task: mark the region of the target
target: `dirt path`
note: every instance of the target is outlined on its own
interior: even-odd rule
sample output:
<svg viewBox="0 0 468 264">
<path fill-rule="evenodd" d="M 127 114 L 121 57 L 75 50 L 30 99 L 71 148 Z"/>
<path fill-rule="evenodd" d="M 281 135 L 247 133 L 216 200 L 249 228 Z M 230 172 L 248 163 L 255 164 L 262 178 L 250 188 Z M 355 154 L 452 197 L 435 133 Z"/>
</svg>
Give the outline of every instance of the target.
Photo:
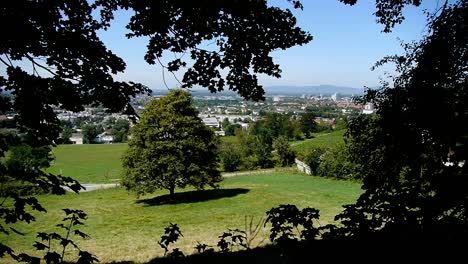
<svg viewBox="0 0 468 264">
<path fill-rule="evenodd" d="M 273 168 L 274 169 L 266 169 L 250 171 L 233 172 L 227 173 L 222 173 L 222 176 L 225 178 L 229 178 L 239 176 L 247 175 L 264 174 L 274 172 L 277 170 Z"/>
<path fill-rule="evenodd" d="M 264 174 L 274 172 L 277 170 L 275 169 L 262 169 L 264 170 L 244 171 L 240 172 L 222 173 L 223 178 L 229 178 L 239 176 L 247 175 Z M 101 189 L 114 188 L 120 186 L 120 184 L 119 183 L 99 184 L 87 183 L 89 184 L 83 184 L 81 185 L 86 189 L 79 192 L 86 192 L 93 191 Z M 68 191 L 72 191 L 70 189 L 66 188 L 64 188 Z"/>
</svg>

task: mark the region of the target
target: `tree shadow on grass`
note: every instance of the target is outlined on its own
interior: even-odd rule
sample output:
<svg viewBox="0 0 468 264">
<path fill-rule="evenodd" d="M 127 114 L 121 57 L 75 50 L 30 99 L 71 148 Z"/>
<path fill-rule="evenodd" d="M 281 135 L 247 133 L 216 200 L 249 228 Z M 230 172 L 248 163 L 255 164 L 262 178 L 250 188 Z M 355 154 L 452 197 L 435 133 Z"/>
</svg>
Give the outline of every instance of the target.
<svg viewBox="0 0 468 264">
<path fill-rule="evenodd" d="M 175 193 L 173 198 L 168 194 L 155 197 L 154 198 L 137 200 L 136 203 L 142 203 L 148 206 L 155 206 L 169 204 L 174 204 L 191 203 L 200 202 L 218 199 L 232 197 L 249 192 L 249 189 L 239 188 L 234 188 L 230 189 L 222 189 L 200 190 L 190 191 L 178 193 Z"/>
</svg>

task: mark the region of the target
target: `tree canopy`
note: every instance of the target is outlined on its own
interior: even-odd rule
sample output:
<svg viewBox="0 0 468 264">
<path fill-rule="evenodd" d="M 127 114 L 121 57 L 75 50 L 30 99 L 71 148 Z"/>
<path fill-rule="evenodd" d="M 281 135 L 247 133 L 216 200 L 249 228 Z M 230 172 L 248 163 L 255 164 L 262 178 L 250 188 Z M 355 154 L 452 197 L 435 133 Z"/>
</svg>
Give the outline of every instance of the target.
<svg viewBox="0 0 468 264">
<path fill-rule="evenodd" d="M 107 29 L 117 9 L 127 9 L 135 11 L 128 25 L 130 32 L 127 37 L 149 37 L 148 50 L 144 59 L 151 64 L 159 62 L 165 51 L 181 54 L 188 53 L 194 62 L 187 70 L 182 81 L 182 86 L 189 87 L 196 85 L 206 87 L 211 91 L 222 91 L 225 87 L 237 92 L 246 99 L 262 100 L 264 92 L 262 86 L 258 84 L 256 74 L 261 72 L 279 78 L 281 70 L 269 54 L 274 50 L 305 44 L 311 40 L 311 36 L 296 26 L 296 20 L 290 10 L 267 5 L 266 1 L 213 1 L 135 1 L 127 0 L 90 2 L 83 0 L 57 1 L 34 1 L 21 0 L 2 2 L 0 10 L 0 28 L 3 38 L 0 48 L 1 62 L 6 68 L 6 75 L 0 77 L 0 88 L 2 93 L 1 108 L 4 112 L 10 110 L 18 114 L 16 120 L 21 130 L 32 135 L 36 144 L 49 144 L 58 138 L 60 124 L 53 110 L 54 105 L 70 111 L 81 111 L 85 105 L 101 105 L 111 111 L 121 111 L 127 109 L 129 99 L 139 93 L 150 91 L 139 83 L 116 81 L 113 75 L 124 71 L 126 66 L 124 61 L 105 47 L 97 34 L 98 30 Z M 173 73 L 188 64 L 179 57 L 163 67 Z M 13 102 L 4 96 L 4 92 L 10 92 L 14 98 Z M 206 41 L 215 43 L 216 49 L 207 48 Z M 291 1 L 296 9 L 302 7 L 298 1 Z M 93 11 L 99 11 L 101 15 L 97 20 L 93 16 Z M 220 73 L 222 69 L 229 71 L 225 77 Z"/>
<path fill-rule="evenodd" d="M 348 132 L 351 154 L 357 165 L 358 173 L 363 179 L 363 188 L 366 190 L 355 205 L 350 205 L 340 217 L 351 227 L 348 231 L 356 237 L 381 230 L 380 234 L 392 235 L 396 237 L 448 240 L 466 237 L 468 233 L 468 213 L 466 209 L 468 193 L 468 173 L 466 163 L 468 159 L 468 110 L 467 106 L 468 92 L 467 74 L 468 64 L 468 40 L 466 32 L 468 13 L 468 2 L 460 1 L 451 5 L 446 5 L 437 17 L 432 17 L 429 22 L 429 33 L 418 43 L 405 45 L 406 53 L 402 56 L 388 56 L 376 65 L 392 61 L 396 64 L 397 74 L 390 83 L 384 82 L 381 90 L 369 90 L 361 100 L 376 105 L 377 113 L 375 117 L 360 116 L 350 122 Z"/>
<path fill-rule="evenodd" d="M 400 24 L 404 21 L 403 8 L 408 5 L 419 6 L 423 0 L 375 0 L 376 11 L 374 14 L 377 18 L 377 22 L 384 25 L 383 32 L 387 33 L 391 31 L 396 24 Z M 350 5 L 355 5 L 359 0 L 338 0 L 341 2 Z"/>
<path fill-rule="evenodd" d="M 153 192 L 158 189 L 168 189 L 173 196 L 175 187 L 183 188 L 190 184 L 200 190 L 206 185 L 213 187 L 222 179 L 218 170 L 217 137 L 212 129 L 206 126 L 198 116 L 198 112 L 193 105 L 189 94 L 181 90 L 172 90 L 169 94 L 157 100 L 152 100 L 146 107 L 142 113 L 141 119 L 132 129 L 129 147 L 122 158 L 124 171 L 123 184 L 127 189 L 140 195 Z"/>
</svg>

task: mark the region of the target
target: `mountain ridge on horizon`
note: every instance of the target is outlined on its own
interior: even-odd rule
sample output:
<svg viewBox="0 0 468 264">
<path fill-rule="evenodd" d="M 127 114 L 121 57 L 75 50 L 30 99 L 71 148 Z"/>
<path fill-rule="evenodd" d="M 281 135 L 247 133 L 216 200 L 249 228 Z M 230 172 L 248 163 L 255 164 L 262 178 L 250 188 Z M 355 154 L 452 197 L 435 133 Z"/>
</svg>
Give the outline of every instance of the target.
<svg viewBox="0 0 468 264">
<path fill-rule="evenodd" d="M 320 85 L 284 85 L 266 86 L 265 88 L 266 94 L 273 94 L 271 93 L 277 94 L 282 92 L 288 94 L 292 93 L 297 94 L 325 94 L 330 95 L 336 93 L 347 95 L 358 94 L 364 94 L 364 88 L 359 88 L 343 86 L 334 85 L 326 84 L 322 84 Z"/>
<path fill-rule="evenodd" d="M 364 92 L 364 88 L 360 88 L 341 86 L 325 84 L 319 85 L 303 85 L 299 86 L 293 85 L 284 85 L 264 86 L 266 96 L 281 95 L 295 95 L 299 96 L 304 94 L 309 95 L 331 95 L 337 93 L 344 95 L 362 95 Z M 216 93 L 212 93 L 205 88 L 197 87 L 190 90 L 198 94 L 219 95 L 234 95 L 238 93 L 228 90 Z M 152 89 L 154 93 L 162 93 L 160 92 L 166 93 L 167 89 Z"/>
</svg>

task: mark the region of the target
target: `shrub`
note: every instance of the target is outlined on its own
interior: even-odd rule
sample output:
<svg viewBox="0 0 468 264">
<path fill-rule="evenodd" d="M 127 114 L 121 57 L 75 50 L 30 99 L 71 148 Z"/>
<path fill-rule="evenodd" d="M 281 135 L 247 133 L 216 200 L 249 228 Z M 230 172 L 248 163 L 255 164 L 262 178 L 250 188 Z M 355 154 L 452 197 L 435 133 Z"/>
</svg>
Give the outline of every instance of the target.
<svg viewBox="0 0 468 264">
<path fill-rule="evenodd" d="M 339 179 L 356 179 L 358 178 L 355 172 L 355 164 L 350 161 L 348 151 L 345 146 L 345 145 L 341 144 L 327 150 L 321 157 L 319 166 L 318 170 L 318 174 L 321 176 L 338 178 Z"/>
<path fill-rule="evenodd" d="M 313 148 L 306 154 L 301 157 L 302 161 L 310 167 L 312 175 L 317 175 L 321 161 L 321 158 L 325 151 L 325 149 L 321 148 Z"/>
<path fill-rule="evenodd" d="M 221 145 L 220 155 L 220 159 L 222 163 L 223 169 L 224 171 L 229 172 L 238 170 L 242 162 L 242 154 L 240 148 L 234 143 L 226 142 Z"/>
</svg>

